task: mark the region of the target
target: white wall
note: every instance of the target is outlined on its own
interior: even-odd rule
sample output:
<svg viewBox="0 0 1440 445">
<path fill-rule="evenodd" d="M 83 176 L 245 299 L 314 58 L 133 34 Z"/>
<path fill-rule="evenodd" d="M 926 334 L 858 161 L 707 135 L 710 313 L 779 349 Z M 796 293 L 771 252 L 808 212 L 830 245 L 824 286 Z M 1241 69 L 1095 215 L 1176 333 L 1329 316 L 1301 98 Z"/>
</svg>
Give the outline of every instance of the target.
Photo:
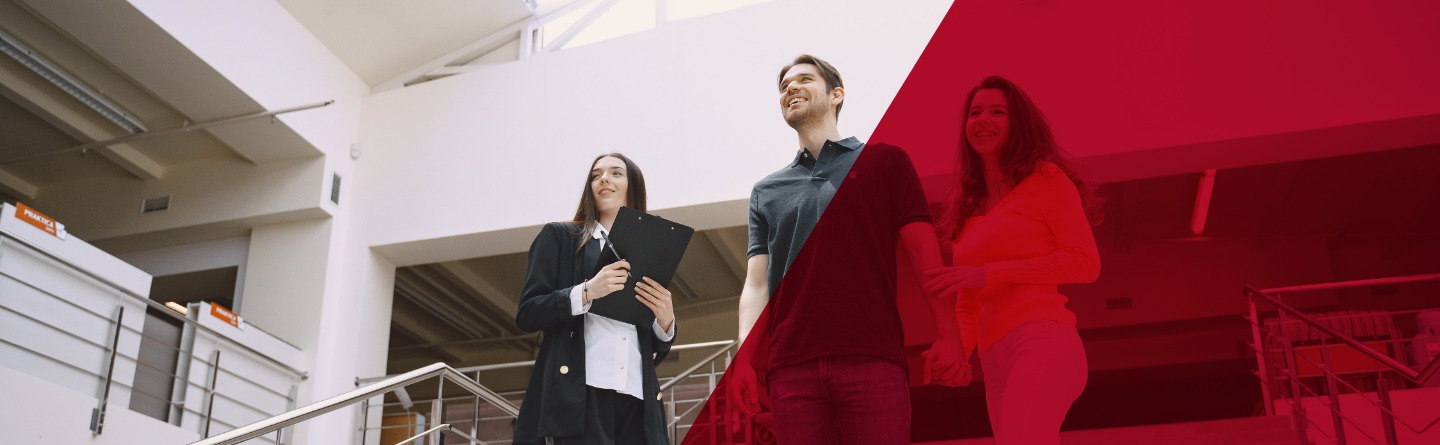
<svg viewBox="0 0 1440 445">
<path fill-rule="evenodd" d="M 320 151 L 328 155 L 346 154 L 354 138 L 362 97 L 369 92 L 367 86 L 275 0 L 259 1 L 236 0 L 201 2 L 182 2 L 159 0 L 130 0 L 135 7 L 267 110 L 275 110 L 331 100 L 336 102 L 327 108 L 283 115 L 278 118 Z"/>
<path fill-rule="evenodd" d="M 100 179 L 78 181 L 46 188 L 44 197 L 47 208 L 57 208 L 54 216 L 78 236 L 93 241 L 180 230 L 241 220 L 255 219 L 308 211 L 309 217 L 322 216 L 320 206 L 325 168 L 321 158 L 256 165 L 228 160 L 207 161 L 169 168 L 165 177 L 158 180 L 117 183 Z M 166 211 L 141 215 L 140 208 L 143 198 L 171 195 L 170 208 Z"/>
<path fill-rule="evenodd" d="M 800 53 L 812 53 L 833 62 L 844 76 L 849 97 L 840 118 L 841 132 L 867 138 L 949 5 L 940 1 L 899 2 L 785 0 L 660 27 L 651 31 L 499 65 L 366 98 L 359 139 L 365 153 L 357 163 L 359 206 L 363 244 L 374 246 L 524 227 L 569 217 L 593 155 L 618 150 L 636 159 L 647 176 L 652 210 L 747 199 L 753 182 L 786 164 L 799 145 L 779 115 L 776 79 L 780 68 Z M 462 254 L 472 257 L 524 250 L 533 234 L 531 229 L 496 247 L 474 245 Z M 744 224 L 742 207 L 727 225 Z M 796 23 L 823 24 L 823 32 Z"/>
<path fill-rule="evenodd" d="M 129 445 L 136 443 L 171 444 L 191 443 L 199 439 L 198 434 L 128 410 L 128 404 L 112 400 L 107 409 L 105 426 L 101 435 L 95 437 L 88 428 L 91 412 L 98 399 L 74 392 L 70 389 L 9 368 L 0 367 L 0 399 L 7 402 L 0 405 L 0 441 L 9 444 Z"/>
</svg>

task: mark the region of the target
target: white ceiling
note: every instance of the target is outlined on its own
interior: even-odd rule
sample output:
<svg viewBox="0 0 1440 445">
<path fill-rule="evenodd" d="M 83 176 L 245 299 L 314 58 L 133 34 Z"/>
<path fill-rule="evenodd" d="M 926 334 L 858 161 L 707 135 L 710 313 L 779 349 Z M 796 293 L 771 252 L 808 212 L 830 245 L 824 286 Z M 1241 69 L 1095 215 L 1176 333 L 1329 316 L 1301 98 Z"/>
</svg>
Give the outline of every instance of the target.
<svg viewBox="0 0 1440 445">
<path fill-rule="evenodd" d="M 351 69 L 369 85 L 373 87 L 515 23 L 532 17 L 532 11 L 523 0 L 433 0 L 413 1 L 391 0 L 279 0 L 280 4 Z"/>
</svg>

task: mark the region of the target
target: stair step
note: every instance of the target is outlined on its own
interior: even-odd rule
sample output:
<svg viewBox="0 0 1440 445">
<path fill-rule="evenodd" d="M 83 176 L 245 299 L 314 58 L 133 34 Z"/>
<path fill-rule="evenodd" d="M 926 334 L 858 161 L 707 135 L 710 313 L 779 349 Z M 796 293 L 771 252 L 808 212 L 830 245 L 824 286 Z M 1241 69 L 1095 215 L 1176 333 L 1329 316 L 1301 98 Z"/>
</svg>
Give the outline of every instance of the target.
<svg viewBox="0 0 1440 445">
<path fill-rule="evenodd" d="M 1168 445 L 1299 445 L 1297 434 L 1291 427 L 1291 418 L 1282 416 L 1264 416 L 1258 417 L 1099 429 L 1067 431 L 1061 433 L 1061 442 L 1067 445 L 1135 445 L 1161 443 Z M 994 445 L 993 438 L 972 439 L 930 442 L 931 445 Z"/>
</svg>

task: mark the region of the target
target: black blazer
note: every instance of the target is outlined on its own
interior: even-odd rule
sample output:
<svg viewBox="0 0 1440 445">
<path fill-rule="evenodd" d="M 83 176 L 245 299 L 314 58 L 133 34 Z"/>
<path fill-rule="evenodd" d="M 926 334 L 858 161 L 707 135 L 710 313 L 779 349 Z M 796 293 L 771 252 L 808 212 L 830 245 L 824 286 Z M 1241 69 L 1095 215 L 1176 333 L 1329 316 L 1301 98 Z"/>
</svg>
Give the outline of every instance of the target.
<svg viewBox="0 0 1440 445">
<path fill-rule="evenodd" d="M 546 437 L 570 437 L 583 435 L 586 415 L 585 350 L 583 316 L 571 315 L 570 290 L 591 277 L 583 271 L 595 270 L 596 265 L 584 264 L 584 254 L 577 251 L 577 243 L 591 238 L 577 236 L 582 228 L 568 223 L 550 223 L 543 227 L 530 248 L 525 281 L 516 318 L 517 327 L 526 332 L 544 331 L 540 348 L 515 428 L 514 442 L 518 444 L 542 443 Z M 652 356 L 651 366 L 643 366 L 644 433 L 649 445 L 664 445 L 668 443 L 663 405 L 660 400 L 655 368 L 668 354 L 673 342 L 661 342 L 653 333 L 647 336 L 641 331 L 642 338 L 648 337 L 651 341 L 639 341 L 642 356 Z"/>
</svg>

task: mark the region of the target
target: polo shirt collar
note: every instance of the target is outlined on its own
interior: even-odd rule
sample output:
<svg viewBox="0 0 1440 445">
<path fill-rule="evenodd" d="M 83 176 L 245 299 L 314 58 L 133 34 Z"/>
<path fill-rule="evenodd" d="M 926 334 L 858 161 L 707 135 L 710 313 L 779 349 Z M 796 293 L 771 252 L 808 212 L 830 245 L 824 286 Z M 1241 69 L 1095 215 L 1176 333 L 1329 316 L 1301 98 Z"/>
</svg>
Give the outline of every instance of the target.
<svg viewBox="0 0 1440 445">
<path fill-rule="evenodd" d="M 825 146 L 830 146 L 847 151 L 851 151 L 859 149 L 864 145 L 856 137 L 852 136 L 836 141 L 827 141 L 822 147 L 822 152 Z M 806 153 L 806 149 L 802 148 L 797 151 L 792 162 L 789 166 L 791 167 L 798 166 Z"/>
</svg>

